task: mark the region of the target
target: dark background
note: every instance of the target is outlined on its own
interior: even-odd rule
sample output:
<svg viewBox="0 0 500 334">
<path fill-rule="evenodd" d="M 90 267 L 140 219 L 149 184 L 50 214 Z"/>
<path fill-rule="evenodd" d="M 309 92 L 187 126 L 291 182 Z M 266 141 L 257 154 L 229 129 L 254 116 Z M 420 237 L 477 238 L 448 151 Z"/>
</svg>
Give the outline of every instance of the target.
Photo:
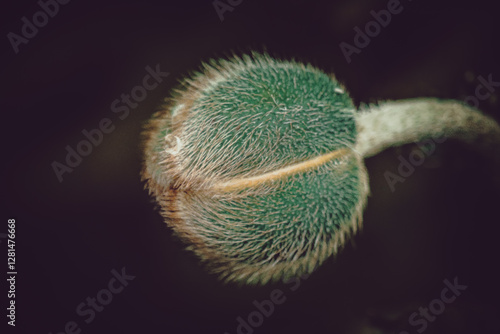
<svg viewBox="0 0 500 334">
<path fill-rule="evenodd" d="M 254 333 L 398 333 L 403 330 L 417 333 L 408 323 L 408 316 L 440 295 L 444 278 L 468 285 L 467 290 L 426 328 L 425 333 L 488 333 L 497 331 L 500 295 L 498 265 L 499 206 L 500 186 L 492 182 L 494 167 L 488 159 L 453 140 L 439 145 L 433 155 L 392 193 L 384 178 L 384 171 L 396 172 L 399 154 L 407 158 L 415 144 L 393 149 L 366 160 L 372 190 L 364 216 L 364 229 L 334 258 L 330 259 L 294 291 L 282 283 L 260 287 L 244 287 L 222 283 L 205 271 L 165 225 L 139 179 L 141 155 L 138 145 L 142 126 L 182 77 L 197 69 L 202 60 L 262 49 L 277 57 L 299 59 L 336 74 L 359 104 L 380 100 L 428 96 L 461 100 L 474 93 L 479 75 L 500 81 L 498 34 L 498 12 L 494 1 L 461 1 L 401 0 L 404 9 L 348 64 L 340 51 L 339 42 L 353 43 L 355 25 L 362 28 L 372 18 L 369 11 L 386 9 L 388 0 L 302 1 L 244 1 L 220 20 L 210 1 L 116 1 L 94 2 L 74 0 L 60 7 L 59 13 L 15 54 L 6 36 L 2 38 L 1 93 L 3 149 L 2 174 L 2 233 L 6 233 L 8 217 L 17 219 L 17 312 L 15 333 L 60 333 L 68 321 L 76 321 L 84 333 L 236 333 L 238 315 L 245 318 L 254 310 L 253 301 L 267 299 L 274 288 L 283 290 L 286 300 Z M 110 118 L 116 127 L 60 184 L 51 166 L 52 161 L 64 162 L 67 144 L 74 148 L 83 137 L 80 131 L 95 129 L 102 118 Z M 146 66 L 158 65 L 171 75 L 122 121 L 111 111 L 110 103 L 142 82 Z M 136 278 L 88 325 L 75 312 L 77 305 L 107 286 L 113 269 L 123 268 Z M 10 32 L 20 34 L 23 16 L 30 18 L 40 9 L 35 0 L 3 3 L 0 21 L 2 36 Z M 490 99 L 480 102 L 480 109 L 500 121 L 499 92 L 495 92 Z M 1 308 L 2 329 L 7 321 L 4 313 L 7 306 L 5 268 L 2 264 Z M 6 241 L 1 244 L 1 263 L 7 263 Z"/>
</svg>

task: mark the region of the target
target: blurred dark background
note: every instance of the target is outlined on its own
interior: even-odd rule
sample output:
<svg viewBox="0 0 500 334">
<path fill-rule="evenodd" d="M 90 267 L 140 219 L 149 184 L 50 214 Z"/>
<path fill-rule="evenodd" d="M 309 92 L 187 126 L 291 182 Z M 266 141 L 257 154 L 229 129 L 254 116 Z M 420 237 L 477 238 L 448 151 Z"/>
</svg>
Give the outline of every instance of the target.
<svg viewBox="0 0 500 334">
<path fill-rule="evenodd" d="M 485 157 L 453 140 L 439 145 L 432 156 L 392 192 L 383 176 L 385 171 L 397 172 L 399 154 L 407 158 L 416 145 L 392 149 L 365 161 L 370 175 L 371 194 L 364 216 L 364 227 L 335 258 L 330 259 L 294 291 L 285 283 L 256 287 L 243 287 L 219 282 L 215 276 L 208 274 L 165 225 L 139 179 L 141 155 L 138 145 L 142 126 L 182 77 L 197 69 L 201 62 L 235 53 L 266 50 L 274 56 L 308 62 L 328 72 L 334 72 L 351 93 L 357 103 L 426 96 L 463 100 L 475 94 L 479 75 L 500 81 L 497 4 L 493 1 L 464 1 L 400 0 L 403 10 L 348 63 L 338 45 L 343 41 L 353 45 L 354 29 L 374 20 L 369 11 L 386 9 L 388 0 L 303 1 L 244 1 L 225 13 L 221 21 L 211 1 L 115 1 L 98 2 L 74 0 L 59 7 L 59 12 L 15 53 L 7 37 L 2 39 L 1 102 L 3 119 L 2 214 L 4 221 L 0 233 L 7 232 L 7 219 L 16 218 L 17 280 L 15 331 L 6 326 L 7 318 L 0 316 L 8 333 L 60 333 L 68 321 L 75 321 L 83 333 L 237 333 L 237 316 L 245 318 L 256 309 L 252 301 L 269 299 L 272 289 L 282 289 L 287 300 L 253 332 L 257 333 L 417 333 L 407 317 L 440 296 L 446 278 L 469 287 L 426 328 L 425 333 L 477 333 L 497 331 L 500 295 L 498 266 L 500 186 L 492 181 L 496 167 Z M 103 118 L 109 118 L 115 127 L 81 164 L 59 182 L 51 165 L 55 161 L 64 163 L 67 144 L 74 148 L 83 138 L 82 131 L 95 129 Z M 112 269 L 123 269 L 135 278 L 88 324 L 75 311 L 78 305 L 108 286 Z M 142 82 L 147 66 L 156 67 L 171 74 L 122 120 L 111 109 L 110 103 Z M 22 17 L 30 19 L 41 8 L 35 0 L 4 3 L 0 24 L 4 36 L 11 32 L 21 35 Z M 497 90 L 478 107 L 496 120 L 500 120 L 499 95 Z M 0 309 L 7 311 L 5 268 L 2 277 Z M 0 243 L 2 263 L 6 262 L 6 242 Z"/>
</svg>

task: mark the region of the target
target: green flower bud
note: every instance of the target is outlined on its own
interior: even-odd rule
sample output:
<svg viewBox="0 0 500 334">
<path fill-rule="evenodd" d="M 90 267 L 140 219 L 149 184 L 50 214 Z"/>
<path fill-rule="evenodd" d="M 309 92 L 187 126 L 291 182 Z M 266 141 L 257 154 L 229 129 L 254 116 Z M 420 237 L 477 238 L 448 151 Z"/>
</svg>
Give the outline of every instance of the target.
<svg viewBox="0 0 500 334">
<path fill-rule="evenodd" d="M 227 280 L 251 283 L 262 283 L 309 273 L 340 248 L 347 236 L 359 227 L 368 191 L 368 180 L 361 156 L 354 151 L 356 136 L 355 107 L 342 86 L 334 79 L 311 66 L 289 61 L 276 61 L 265 55 L 254 54 L 253 57 L 234 58 L 230 61 L 221 60 L 204 66 L 204 71 L 185 81 L 184 88 L 177 92 L 165 109 L 157 114 L 148 125 L 143 176 L 151 193 L 155 195 L 167 223 L 212 270 Z"/>
<path fill-rule="evenodd" d="M 336 80 L 311 66 L 289 61 L 275 60 L 266 55 L 255 54 L 227 61 L 223 60 L 204 65 L 204 71 L 185 81 L 183 86 L 169 101 L 168 105 L 151 120 L 145 133 L 145 161 L 142 175 L 151 194 L 155 196 L 166 222 L 212 270 L 225 280 L 249 283 L 264 283 L 310 273 L 343 245 L 347 237 L 361 226 L 362 214 L 368 193 L 368 179 L 363 159 L 392 146 L 439 137 L 458 139 L 471 144 L 480 144 L 499 161 L 500 126 L 495 120 L 458 101 L 427 98 L 385 102 L 379 105 L 366 106 L 358 112 L 344 89 Z"/>
</svg>

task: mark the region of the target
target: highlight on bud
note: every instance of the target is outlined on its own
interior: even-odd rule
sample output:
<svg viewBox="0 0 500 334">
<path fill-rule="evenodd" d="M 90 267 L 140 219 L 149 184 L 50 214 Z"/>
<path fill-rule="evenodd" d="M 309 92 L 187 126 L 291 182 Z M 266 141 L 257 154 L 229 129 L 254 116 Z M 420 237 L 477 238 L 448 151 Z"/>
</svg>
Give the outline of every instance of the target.
<svg viewBox="0 0 500 334">
<path fill-rule="evenodd" d="M 143 178 L 150 193 L 155 197 L 165 221 L 188 246 L 211 270 L 225 280 L 252 284 L 285 279 L 311 272 L 342 246 L 348 235 L 359 229 L 368 191 L 368 179 L 361 155 L 356 150 L 356 134 L 355 108 L 344 88 L 333 78 L 313 67 L 292 61 L 274 60 L 269 55 L 255 54 L 203 64 L 203 71 L 186 80 L 148 124 L 145 132 Z"/>
</svg>

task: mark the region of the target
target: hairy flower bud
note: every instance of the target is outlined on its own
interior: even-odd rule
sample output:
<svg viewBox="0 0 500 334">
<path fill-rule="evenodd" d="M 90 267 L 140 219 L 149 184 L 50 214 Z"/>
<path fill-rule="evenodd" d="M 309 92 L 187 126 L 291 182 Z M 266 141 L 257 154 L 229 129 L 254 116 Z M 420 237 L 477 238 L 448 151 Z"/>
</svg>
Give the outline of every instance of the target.
<svg viewBox="0 0 500 334">
<path fill-rule="evenodd" d="M 341 246 L 348 235 L 359 227 L 368 191 L 367 177 L 361 156 L 354 151 L 356 136 L 355 109 L 349 96 L 337 81 L 314 67 L 290 61 L 277 61 L 266 55 L 255 54 L 227 61 L 223 60 L 204 66 L 204 71 L 185 81 L 183 87 L 168 101 L 168 105 L 149 122 L 146 134 L 143 176 L 150 191 L 156 198 L 166 222 L 212 270 L 226 280 L 250 283 L 264 283 L 270 280 L 284 279 L 311 272 Z"/>
</svg>

